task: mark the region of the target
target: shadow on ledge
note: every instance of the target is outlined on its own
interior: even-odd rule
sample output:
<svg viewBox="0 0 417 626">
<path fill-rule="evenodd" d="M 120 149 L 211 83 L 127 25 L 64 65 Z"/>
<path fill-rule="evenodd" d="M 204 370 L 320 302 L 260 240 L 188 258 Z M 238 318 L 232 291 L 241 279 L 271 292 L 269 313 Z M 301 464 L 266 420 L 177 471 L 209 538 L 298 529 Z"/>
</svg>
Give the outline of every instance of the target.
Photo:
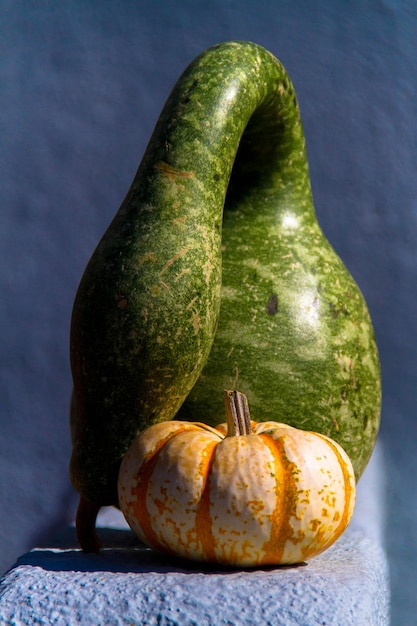
<svg viewBox="0 0 417 626">
<path fill-rule="evenodd" d="M 235 573 L 236 569 L 201 563 L 195 563 L 175 557 L 166 556 L 159 554 L 141 542 L 130 530 L 106 528 L 99 528 L 98 531 L 104 545 L 99 554 L 89 554 L 83 553 L 78 544 L 74 527 L 68 527 L 45 546 L 40 546 L 24 554 L 19 558 L 14 567 L 29 565 L 51 571 L 105 572 L 130 573 L 161 573 L 174 572 L 186 574 L 207 573 L 228 574 Z M 307 564 L 303 563 L 293 566 L 280 566 L 279 569 L 293 569 L 303 567 Z M 262 567 L 262 571 L 276 570 L 278 566 Z M 255 571 L 252 567 L 249 571 Z"/>
</svg>

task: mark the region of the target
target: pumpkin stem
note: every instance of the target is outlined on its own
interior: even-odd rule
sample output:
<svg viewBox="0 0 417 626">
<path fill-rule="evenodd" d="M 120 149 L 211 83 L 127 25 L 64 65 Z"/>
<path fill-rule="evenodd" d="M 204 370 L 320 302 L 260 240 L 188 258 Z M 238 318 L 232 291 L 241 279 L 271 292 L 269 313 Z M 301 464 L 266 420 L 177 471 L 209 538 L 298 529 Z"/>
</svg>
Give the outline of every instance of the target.
<svg viewBox="0 0 417 626">
<path fill-rule="evenodd" d="M 251 435 L 252 433 L 250 414 L 246 395 L 236 390 L 224 390 L 224 398 L 228 431 L 227 429 L 227 436 L 244 436 Z"/>
</svg>

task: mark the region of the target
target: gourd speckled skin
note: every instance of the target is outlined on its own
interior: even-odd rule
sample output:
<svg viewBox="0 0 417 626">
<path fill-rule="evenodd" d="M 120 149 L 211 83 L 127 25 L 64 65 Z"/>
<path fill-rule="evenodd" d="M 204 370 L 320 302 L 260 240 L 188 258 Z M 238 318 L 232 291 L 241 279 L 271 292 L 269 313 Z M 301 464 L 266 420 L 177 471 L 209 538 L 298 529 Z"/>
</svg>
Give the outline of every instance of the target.
<svg viewBox="0 0 417 626">
<path fill-rule="evenodd" d="M 75 298 L 71 327 L 70 350 L 74 388 L 71 423 L 73 442 L 70 479 L 84 500 L 100 505 L 117 504 L 117 477 L 121 459 L 137 433 L 155 422 L 172 419 L 180 409 L 179 418 L 193 419 L 200 414 L 214 424 L 222 408 L 215 400 L 220 389 L 237 386 L 248 395 L 255 420 L 262 407 L 262 419 L 276 418 L 307 430 L 320 431 L 340 442 L 350 456 L 359 477 L 372 451 L 378 429 L 380 409 L 380 377 L 378 357 L 371 323 L 363 296 L 320 230 L 313 208 L 304 140 L 295 93 L 283 66 L 264 48 L 248 42 L 228 42 L 208 49 L 187 68 L 168 99 L 127 196 L 94 253 L 84 273 Z"/>
<path fill-rule="evenodd" d="M 229 159 L 235 161 L 224 213 L 222 240 L 223 273 L 219 324 L 207 364 L 178 414 L 178 418 L 192 420 L 203 413 L 208 423 L 214 426 L 222 408 L 218 389 L 239 387 L 248 397 L 254 418 L 276 419 L 300 428 L 324 433 L 339 442 L 349 454 L 358 480 L 370 458 L 379 428 L 381 401 L 380 365 L 372 324 L 365 301 L 357 285 L 325 237 L 317 221 L 312 200 L 304 138 L 294 89 L 282 66 L 266 52 L 249 44 L 231 44 L 219 60 L 219 68 L 212 78 L 214 91 L 222 91 L 213 100 L 227 102 L 227 114 L 223 107 L 209 107 L 210 115 L 199 117 L 201 124 L 216 129 L 221 127 L 228 140 L 226 149 L 221 150 L 224 166 L 229 169 Z M 213 58 L 208 55 L 201 63 L 208 66 Z M 249 121 L 242 138 L 242 120 Z M 212 87 L 208 76 L 203 91 Z M 226 114 L 229 125 L 224 128 Z"/>
<path fill-rule="evenodd" d="M 188 559 L 246 567 L 301 563 L 319 554 L 331 546 L 345 530 L 352 516 L 355 500 L 355 478 L 349 457 L 337 443 L 321 434 L 308 432 L 275 422 L 251 422 L 247 411 L 248 420 L 231 420 L 215 429 L 203 424 L 173 420 L 154 425 L 139 435 L 130 446 L 121 464 L 118 486 L 120 506 L 130 526 L 140 539 L 158 551 Z"/>
</svg>

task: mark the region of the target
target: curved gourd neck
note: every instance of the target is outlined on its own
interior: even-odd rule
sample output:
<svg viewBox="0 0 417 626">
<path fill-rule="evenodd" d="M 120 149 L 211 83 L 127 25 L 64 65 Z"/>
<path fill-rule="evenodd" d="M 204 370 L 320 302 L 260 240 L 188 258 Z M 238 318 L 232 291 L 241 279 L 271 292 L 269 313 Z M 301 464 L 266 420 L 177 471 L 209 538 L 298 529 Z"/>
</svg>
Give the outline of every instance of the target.
<svg viewBox="0 0 417 626">
<path fill-rule="evenodd" d="M 213 203 L 232 204 L 253 195 L 268 198 L 275 196 L 295 209 L 305 210 L 306 204 L 312 208 L 310 184 L 304 137 L 294 88 L 283 66 L 264 48 L 248 42 L 228 42 L 211 48 L 198 57 L 185 71 L 175 86 L 161 114 L 136 178 L 142 186 L 144 179 L 157 187 L 159 174 L 179 182 L 192 179 L 197 192 L 204 185 Z M 139 184 L 135 190 L 140 193 Z"/>
</svg>

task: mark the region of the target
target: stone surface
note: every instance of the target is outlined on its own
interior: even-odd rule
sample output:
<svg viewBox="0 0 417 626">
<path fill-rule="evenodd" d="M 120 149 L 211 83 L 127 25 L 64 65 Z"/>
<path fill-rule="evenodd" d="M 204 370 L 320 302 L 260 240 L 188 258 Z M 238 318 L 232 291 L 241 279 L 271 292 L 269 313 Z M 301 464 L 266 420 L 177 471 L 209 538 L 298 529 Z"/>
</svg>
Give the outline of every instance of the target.
<svg viewBox="0 0 417 626">
<path fill-rule="evenodd" d="M 106 548 L 98 555 L 85 555 L 78 549 L 73 528 L 69 528 L 47 547 L 37 548 L 23 555 L 12 570 L 7 573 L 0 584 L 0 623 L 21 625 L 40 624 L 66 625 L 81 623 L 89 626 L 150 624 L 177 625 L 239 625 L 268 624 L 280 626 L 307 625 L 366 626 L 381 626 L 389 624 L 389 591 L 387 562 L 381 540 L 381 521 L 383 517 L 382 470 L 381 454 L 378 447 L 358 487 L 358 500 L 351 526 L 333 547 L 307 564 L 291 567 L 237 571 L 198 566 L 161 557 L 135 539 L 119 513 L 112 509 L 105 509 L 99 518 L 100 532 Z"/>
</svg>

